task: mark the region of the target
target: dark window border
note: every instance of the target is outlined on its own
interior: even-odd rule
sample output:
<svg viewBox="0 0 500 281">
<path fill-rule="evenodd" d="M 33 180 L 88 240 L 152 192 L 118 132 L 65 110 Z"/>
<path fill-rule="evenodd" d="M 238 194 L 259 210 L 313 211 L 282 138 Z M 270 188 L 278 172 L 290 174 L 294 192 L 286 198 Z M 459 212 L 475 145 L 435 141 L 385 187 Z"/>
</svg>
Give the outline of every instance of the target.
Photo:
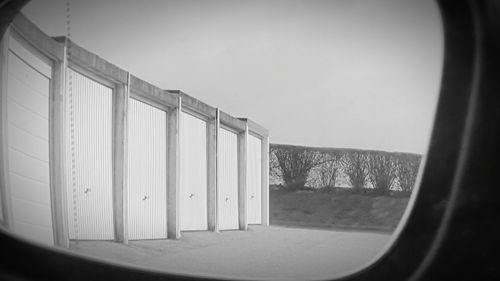
<svg viewBox="0 0 500 281">
<path fill-rule="evenodd" d="M 497 229 L 498 215 L 496 208 L 499 193 L 497 185 L 500 168 L 500 88 L 499 84 L 500 62 L 500 1 L 455 1 L 439 0 L 438 4 L 441 10 L 445 34 L 444 67 L 440 94 L 432 136 L 419 190 L 415 198 L 414 205 L 400 234 L 385 254 L 370 266 L 341 280 L 434 280 L 467 279 L 484 280 L 500 276 L 497 253 L 493 249 L 500 235 Z M 181 279 L 180 276 L 128 268 L 109 263 L 103 263 L 26 243 L 0 230 L 0 248 L 3 256 L 0 268 L 0 278 L 21 280 L 41 279 L 102 280 L 117 279 L 130 280 L 162 280 Z M 27 1 L 0 1 L 0 30 L 1 34 Z"/>
</svg>

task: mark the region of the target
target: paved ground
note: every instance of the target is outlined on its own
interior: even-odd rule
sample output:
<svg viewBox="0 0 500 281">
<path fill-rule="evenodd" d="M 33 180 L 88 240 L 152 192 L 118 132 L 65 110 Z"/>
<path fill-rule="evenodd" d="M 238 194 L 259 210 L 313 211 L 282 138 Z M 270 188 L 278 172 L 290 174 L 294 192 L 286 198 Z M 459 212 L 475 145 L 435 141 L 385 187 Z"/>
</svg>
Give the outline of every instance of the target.
<svg viewBox="0 0 500 281">
<path fill-rule="evenodd" d="M 297 280 L 328 279 L 349 273 L 370 262 L 382 249 L 390 238 L 389 234 L 292 228 L 252 226 L 248 231 L 224 231 L 219 233 L 207 232 L 183 232 L 180 240 L 160 240 L 132 241 L 127 245 L 106 241 L 84 241 L 72 242 L 71 248 L 79 253 L 139 267 L 184 274 L 192 274 L 208 276 L 230 278 Z"/>
</svg>

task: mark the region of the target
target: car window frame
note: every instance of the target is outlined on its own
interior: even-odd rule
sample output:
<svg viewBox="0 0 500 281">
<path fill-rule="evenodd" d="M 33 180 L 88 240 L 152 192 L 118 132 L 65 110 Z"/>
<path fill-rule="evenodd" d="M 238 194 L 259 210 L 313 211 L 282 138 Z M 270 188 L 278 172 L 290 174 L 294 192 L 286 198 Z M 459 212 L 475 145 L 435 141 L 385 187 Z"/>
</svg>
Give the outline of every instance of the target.
<svg viewBox="0 0 500 281">
<path fill-rule="evenodd" d="M 462 197 L 468 192 L 464 184 L 469 181 L 471 175 L 466 173 L 475 160 L 472 149 L 492 133 L 482 130 L 477 135 L 478 120 L 495 109 L 490 107 L 485 112 L 480 101 L 493 88 L 485 89 L 480 87 L 483 76 L 482 70 L 485 66 L 484 37 L 487 22 L 491 22 L 494 15 L 488 13 L 488 4 L 478 4 L 472 1 L 450 1 L 438 0 L 443 23 L 445 40 L 444 63 L 440 92 L 433 129 L 425 163 L 415 190 L 405 213 L 406 221 L 402 222 L 389 248 L 368 266 L 350 275 L 337 280 L 371 280 L 375 279 L 394 280 L 410 279 L 419 280 L 428 277 L 428 271 L 439 255 L 445 240 L 451 237 L 450 225 L 460 209 Z M 203 277 L 181 276 L 168 273 L 131 268 L 110 262 L 104 262 L 71 254 L 66 251 L 35 245 L 18 238 L 1 229 L 0 234 L 0 246 L 5 252 L 16 253 L 0 266 L 2 276 L 15 277 L 24 280 L 44 278 L 48 276 L 55 276 L 80 280 L 87 279 L 97 280 L 113 278 L 149 280 L 193 279 L 198 280 L 207 280 Z M 1 12 L 0 31 L 2 35 L 14 17 L 28 1 L 27 0 L 5 2 L 0 6 Z"/>
</svg>

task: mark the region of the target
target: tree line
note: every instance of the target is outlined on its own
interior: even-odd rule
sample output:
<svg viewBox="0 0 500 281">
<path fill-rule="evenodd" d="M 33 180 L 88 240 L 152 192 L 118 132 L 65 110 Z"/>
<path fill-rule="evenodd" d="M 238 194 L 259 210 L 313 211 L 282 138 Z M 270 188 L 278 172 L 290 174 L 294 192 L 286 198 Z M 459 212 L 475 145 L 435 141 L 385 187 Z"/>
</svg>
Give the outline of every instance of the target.
<svg viewBox="0 0 500 281">
<path fill-rule="evenodd" d="M 384 194 L 395 191 L 411 192 L 416 180 L 422 156 L 418 154 L 354 149 L 326 148 L 319 148 L 277 144 L 270 144 L 270 178 L 283 183 L 283 187 L 291 191 L 304 189 L 312 187 L 321 188 L 335 187 L 340 176 L 352 188 L 356 190 L 369 189 L 377 193 Z"/>
</svg>

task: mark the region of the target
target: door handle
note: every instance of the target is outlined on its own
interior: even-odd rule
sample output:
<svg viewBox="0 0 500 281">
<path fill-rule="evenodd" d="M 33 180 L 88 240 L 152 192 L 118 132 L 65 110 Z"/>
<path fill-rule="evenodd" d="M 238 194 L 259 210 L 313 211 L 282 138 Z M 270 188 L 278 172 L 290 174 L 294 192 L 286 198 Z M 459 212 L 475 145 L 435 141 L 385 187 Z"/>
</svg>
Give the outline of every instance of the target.
<svg viewBox="0 0 500 281">
<path fill-rule="evenodd" d="M 145 196 L 141 199 L 144 201 L 150 198 L 147 196 Z"/>
<path fill-rule="evenodd" d="M 191 199 L 195 196 L 194 195 L 192 192 L 189 196 L 190 200 Z"/>
<path fill-rule="evenodd" d="M 86 194 L 90 191 L 92 190 L 90 188 L 86 188 L 84 192 L 84 194 Z"/>
<path fill-rule="evenodd" d="M 253 194 L 250 198 L 250 199 L 254 199 L 254 195 Z"/>
<path fill-rule="evenodd" d="M 229 201 L 229 197 L 226 197 L 225 200 L 227 203 Z"/>
</svg>

